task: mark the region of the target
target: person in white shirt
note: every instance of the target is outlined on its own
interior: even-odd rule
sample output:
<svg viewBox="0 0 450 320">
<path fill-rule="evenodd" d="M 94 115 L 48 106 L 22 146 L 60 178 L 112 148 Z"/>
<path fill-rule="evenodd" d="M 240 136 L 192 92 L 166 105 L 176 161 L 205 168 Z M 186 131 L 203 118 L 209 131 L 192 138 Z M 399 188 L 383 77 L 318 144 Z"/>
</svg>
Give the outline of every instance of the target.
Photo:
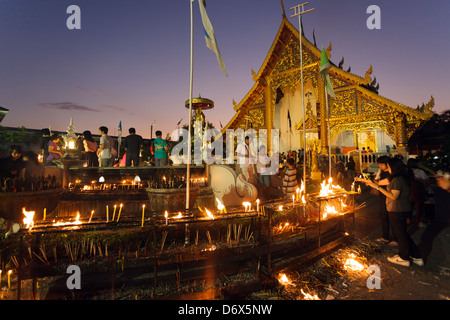
<svg viewBox="0 0 450 320">
<path fill-rule="evenodd" d="M 107 135 L 108 131 L 108 128 L 102 125 L 99 129 L 99 134 L 101 135 L 100 142 L 100 146 L 97 151 L 97 155 L 99 156 L 100 160 L 100 166 L 103 167 L 112 167 L 113 163 L 113 159 L 111 149 L 111 143 L 112 139 Z"/>
</svg>

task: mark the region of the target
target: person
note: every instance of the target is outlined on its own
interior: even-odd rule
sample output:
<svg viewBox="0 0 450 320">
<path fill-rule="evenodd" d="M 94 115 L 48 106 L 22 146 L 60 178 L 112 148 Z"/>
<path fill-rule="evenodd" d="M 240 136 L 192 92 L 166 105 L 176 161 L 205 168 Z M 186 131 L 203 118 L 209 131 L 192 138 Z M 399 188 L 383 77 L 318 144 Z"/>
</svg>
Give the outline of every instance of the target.
<svg viewBox="0 0 450 320">
<path fill-rule="evenodd" d="M 91 132 L 87 130 L 83 132 L 83 144 L 86 156 L 87 163 L 87 167 L 98 167 L 99 165 L 98 158 L 96 153 L 98 148 L 97 144 L 93 138 Z"/>
<path fill-rule="evenodd" d="M 424 212 L 425 202 L 427 199 L 426 185 L 428 182 L 428 177 L 424 170 L 423 170 L 418 167 L 419 163 L 417 159 L 409 158 L 407 162 L 407 165 L 411 179 L 411 188 L 410 199 L 413 205 L 414 210 L 416 215 L 416 220 L 417 226 L 423 228 L 427 226 L 422 220 L 424 217 Z"/>
<path fill-rule="evenodd" d="M 112 139 L 107 135 L 108 131 L 108 128 L 102 125 L 99 129 L 99 134 L 101 135 L 100 142 L 100 146 L 97 151 L 97 154 L 100 158 L 100 166 L 103 167 L 112 167 L 113 163 L 112 146 Z"/>
<path fill-rule="evenodd" d="M 259 181 L 261 188 L 261 195 L 268 195 L 270 187 L 271 163 L 271 159 L 268 157 L 265 145 L 261 145 L 259 151 L 258 161 L 257 166 L 257 171 L 259 174 Z"/>
<path fill-rule="evenodd" d="M 22 148 L 18 145 L 11 146 L 10 155 L 7 157 L 0 159 L 0 179 L 3 184 L 6 179 L 12 179 L 16 177 L 21 176 L 23 172 L 22 170 L 26 167 L 23 159 Z"/>
<path fill-rule="evenodd" d="M 364 146 L 361 151 L 361 153 L 367 153 L 366 149 L 365 148 Z"/>
<path fill-rule="evenodd" d="M 250 162 L 250 155 L 249 136 L 245 136 L 244 143 L 239 143 L 236 148 L 237 168 L 240 170 L 244 177 L 246 181 L 250 181 L 252 178 L 252 172 Z"/>
<path fill-rule="evenodd" d="M 48 144 L 50 141 L 50 130 L 47 128 L 45 128 L 41 130 L 41 132 L 40 147 L 42 159 L 43 164 L 46 165 L 47 163 L 47 159 L 49 154 L 48 151 Z"/>
<path fill-rule="evenodd" d="M 322 179 L 327 179 L 329 174 L 329 163 L 327 157 L 324 156 L 320 158 L 319 167 L 319 171 L 320 169 Z"/>
<path fill-rule="evenodd" d="M 381 224 L 382 230 L 382 237 L 375 240 L 375 241 L 388 243 L 392 246 L 398 243 L 395 241 L 391 241 L 390 232 L 390 226 L 388 212 L 386 206 L 386 197 L 381 191 L 373 190 L 379 199 L 378 208 L 378 212 Z M 379 169 L 376 173 L 374 179 L 377 183 L 389 177 L 388 164 L 390 158 L 387 156 L 380 156 L 377 160 L 377 162 Z M 384 188 L 382 185 L 380 188 Z"/>
<path fill-rule="evenodd" d="M 49 156 L 47 157 L 47 161 L 48 163 L 52 163 L 59 167 L 62 167 L 61 159 L 63 155 L 61 145 L 59 144 L 60 140 L 60 136 L 57 134 L 53 134 L 50 139 L 49 143 L 48 144 L 48 148 Z"/>
<path fill-rule="evenodd" d="M 339 159 L 336 165 L 336 172 L 337 182 L 342 182 L 344 181 L 345 171 L 345 167 L 342 160 L 340 159 Z"/>
<path fill-rule="evenodd" d="M 156 130 L 156 138 L 153 142 L 153 144 L 154 150 L 152 154 L 154 155 L 155 159 L 155 163 L 156 167 L 158 167 L 167 166 L 168 162 L 167 160 L 167 156 L 166 152 L 169 148 L 166 141 L 161 138 L 162 134 L 162 132 L 158 130 L 157 132 Z"/>
<path fill-rule="evenodd" d="M 347 174 L 349 179 L 353 180 L 355 176 L 355 171 L 356 165 L 354 160 L 352 156 L 349 156 L 349 157 L 346 168 L 347 168 Z"/>
<path fill-rule="evenodd" d="M 377 183 L 367 179 L 356 179 L 381 192 L 386 196 L 386 205 L 391 225 L 395 236 L 398 242 L 399 254 L 386 258 L 391 262 L 400 265 L 409 267 L 412 259 L 412 262 L 420 266 L 425 265 L 418 248 L 407 231 L 407 218 L 411 211 L 411 204 L 409 200 L 410 187 L 409 182 L 410 180 L 407 168 L 401 160 L 396 158 L 391 158 L 388 163 L 388 167 L 389 177 Z M 386 189 L 380 187 L 380 185 L 387 185 Z"/>
<path fill-rule="evenodd" d="M 368 150 L 368 152 L 371 153 L 373 153 L 373 151 L 369 145 Z"/>
<path fill-rule="evenodd" d="M 129 167 L 132 165 L 135 167 L 139 167 L 139 161 L 140 151 L 143 146 L 143 141 L 142 136 L 136 134 L 136 132 L 135 128 L 129 128 L 129 134 L 124 140 L 123 144 L 126 151 L 126 166 Z"/>
<path fill-rule="evenodd" d="M 296 175 L 295 160 L 292 158 L 288 158 L 286 161 L 286 169 L 283 180 L 283 193 L 284 193 L 286 197 L 292 197 L 295 193 L 298 186 L 297 178 Z"/>
</svg>

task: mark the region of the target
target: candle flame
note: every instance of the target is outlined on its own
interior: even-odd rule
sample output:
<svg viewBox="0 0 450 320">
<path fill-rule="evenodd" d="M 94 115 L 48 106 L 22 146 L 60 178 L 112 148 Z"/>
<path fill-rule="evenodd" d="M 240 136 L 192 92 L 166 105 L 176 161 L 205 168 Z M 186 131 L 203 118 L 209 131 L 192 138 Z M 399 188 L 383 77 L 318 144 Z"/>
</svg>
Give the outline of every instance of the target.
<svg viewBox="0 0 450 320">
<path fill-rule="evenodd" d="M 344 264 L 344 268 L 347 270 L 354 271 L 360 271 L 364 270 L 364 266 L 359 262 L 354 258 L 356 258 L 355 254 L 351 253 L 350 252 L 349 257 Z"/>
<path fill-rule="evenodd" d="M 218 210 L 222 212 L 222 210 L 226 209 L 225 208 L 225 207 L 221 201 L 217 198 L 216 197 L 217 204 L 218 202 L 217 206 Z"/>
<path fill-rule="evenodd" d="M 328 215 L 338 215 L 340 214 L 335 207 L 335 206 L 328 204 L 326 204 L 324 208 L 323 215 L 323 219 L 326 219 Z"/>
<path fill-rule="evenodd" d="M 80 218 L 80 214 L 77 210 L 75 221 L 71 222 L 57 222 L 52 225 L 54 226 L 58 226 L 75 225 L 79 225 L 83 223 L 79 220 Z"/>
<path fill-rule="evenodd" d="M 295 286 L 291 281 L 286 275 L 287 274 L 280 274 L 280 276 L 278 280 L 280 283 L 281 284 L 285 286 L 289 285 L 294 286 Z"/>
<path fill-rule="evenodd" d="M 25 216 L 25 217 L 23 220 L 24 223 L 26 228 L 29 229 L 30 229 L 34 226 L 34 222 L 33 220 L 35 213 L 35 211 L 26 211 L 25 206 L 24 208 L 23 206 L 22 211 Z"/>
<path fill-rule="evenodd" d="M 318 296 L 317 295 L 317 294 L 312 295 L 308 293 L 305 293 L 302 288 L 301 291 L 301 292 L 303 295 L 304 300 L 320 300 Z"/>
<path fill-rule="evenodd" d="M 182 218 L 182 214 L 180 211 L 177 216 L 174 217 L 174 219 L 181 219 Z"/>
<path fill-rule="evenodd" d="M 249 202 L 243 202 L 242 204 L 245 208 L 245 212 L 249 211 L 248 212 L 251 210 L 251 203 Z"/>
<path fill-rule="evenodd" d="M 210 219 L 214 220 L 214 215 L 206 208 L 205 207 L 205 211 L 207 215 Z"/>
</svg>

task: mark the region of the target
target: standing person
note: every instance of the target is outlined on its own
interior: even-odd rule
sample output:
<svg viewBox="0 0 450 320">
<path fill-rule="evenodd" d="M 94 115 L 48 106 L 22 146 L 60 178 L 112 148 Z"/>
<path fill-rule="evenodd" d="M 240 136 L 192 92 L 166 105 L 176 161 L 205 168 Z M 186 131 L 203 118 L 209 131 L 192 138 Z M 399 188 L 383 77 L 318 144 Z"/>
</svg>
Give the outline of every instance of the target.
<svg viewBox="0 0 450 320">
<path fill-rule="evenodd" d="M 288 158 L 286 162 L 287 167 L 285 173 L 283 180 L 283 191 L 286 197 L 290 197 L 295 194 L 298 184 L 296 174 L 297 176 L 295 165 L 295 160 L 292 158 Z"/>
<path fill-rule="evenodd" d="M 347 170 L 347 175 L 350 180 L 353 180 L 355 176 L 355 169 L 356 165 L 354 160 L 352 156 L 349 156 L 349 157 L 346 168 Z"/>
<path fill-rule="evenodd" d="M 158 167 L 167 166 L 168 162 L 167 156 L 166 152 L 169 148 L 166 141 L 161 138 L 162 134 L 162 132 L 158 130 L 157 132 L 156 130 L 156 138 L 153 142 L 153 145 L 154 149 L 153 154 L 155 158 L 155 163 L 156 167 Z"/>
<path fill-rule="evenodd" d="M 388 169 L 390 176 L 386 179 L 378 183 L 365 179 L 356 179 L 371 187 L 376 189 L 386 195 L 386 203 L 387 209 L 394 234 L 398 242 L 399 247 L 399 251 L 397 255 L 387 258 L 390 262 L 404 266 L 410 266 L 410 261 L 422 267 L 424 263 L 417 246 L 412 239 L 407 230 L 407 219 L 411 211 L 411 204 L 409 200 L 409 195 L 410 191 L 408 170 L 402 161 L 396 158 L 391 158 L 388 163 Z M 380 188 L 380 185 L 387 184 L 387 189 Z"/>
<path fill-rule="evenodd" d="M 375 240 L 376 241 L 389 243 L 391 239 L 390 236 L 390 226 L 388 212 L 386 206 L 386 196 L 381 192 L 377 190 L 372 190 L 378 196 L 379 200 L 378 211 L 382 229 L 382 237 Z M 377 160 L 377 162 L 379 169 L 376 174 L 374 180 L 378 183 L 383 180 L 389 178 L 388 163 L 390 158 L 387 156 L 380 156 Z M 391 245 L 395 245 L 397 242 L 392 241 Z M 381 189 L 385 187 L 380 186 Z"/>
<path fill-rule="evenodd" d="M 129 134 L 124 140 L 124 144 L 123 144 L 126 151 L 126 166 L 129 167 L 133 164 L 134 168 L 139 166 L 139 161 L 140 151 L 143 146 L 143 140 L 141 136 L 140 135 L 136 135 L 136 131 L 135 128 L 129 128 Z"/>
<path fill-rule="evenodd" d="M 93 138 L 91 132 L 87 130 L 83 132 L 83 138 L 84 136 L 83 142 L 87 163 L 87 167 L 98 167 L 99 165 L 98 158 L 96 153 L 98 148 L 97 144 Z"/>
<path fill-rule="evenodd" d="M 59 143 L 60 141 L 60 136 L 57 134 L 53 134 L 50 139 L 50 140 L 48 144 L 48 148 L 49 156 L 47 157 L 47 161 L 56 165 L 59 167 L 63 167 L 61 160 L 62 156 L 63 156 L 61 147 Z"/>
<path fill-rule="evenodd" d="M 112 140 L 107 134 L 108 132 L 108 128 L 102 125 L 99 129 L 99 134 L 101 135 L 100 142 L 100 146 L 97 151 L 97 155 L 100 157 L 100 163 L 101 167 L 112 167 L 113 163 L 113 158 L 111 149 L 112 147 Z"/>
<path fill-rule="evenodd" d="M 345 167 L 342 160 L 340 159 L 339 159 L 336 165 L 336 172 L 337 182 L 344 182 L 345 172 Z"/>
<path fill-rule="evenodd" d="M 411 158 L 407 160 L 407 165 L 411 179 L 411 190 L 410 199 L 413 205 L 413 208 L 415 212 L 417 226 L 423 228 L 427 226 L 422 220 L 424 216 L 425 201 L 427 200 L 427 196 L 426 185 L 428 181 L 428 177 L 424 170 L 420 169 L 418 166 L 419 163 L 417 159 Z"/>
<path fill-rule="evenodd" d="M 47 128 L 45 128 L 41 130 L 41 135 L 40 143 L 41 155 L 43 160 L 43 164 L 46 165 L 47 163 L 47 159 L 49 155 L 48 150 L 48 144 L 50 141 L 50 130 Z"/>
</svg>

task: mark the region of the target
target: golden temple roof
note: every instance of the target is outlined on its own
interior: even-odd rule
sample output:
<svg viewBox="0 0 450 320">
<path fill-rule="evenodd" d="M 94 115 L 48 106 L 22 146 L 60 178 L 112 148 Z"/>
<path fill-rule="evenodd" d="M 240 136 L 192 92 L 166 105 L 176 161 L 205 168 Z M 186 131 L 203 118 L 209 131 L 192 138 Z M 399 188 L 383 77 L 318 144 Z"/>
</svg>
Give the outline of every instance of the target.
<svg viewBox="0 0 450 320">
<path fill-rule="evenodd" d="M 222 132 L 230 128 L 236 128 L 246 115 L 247 110 L 252 107 L 264 91 L 266 84 L 266 79 L 269 78 L 289 41 L 293 36 L 296 41 L 299 41 L 299 32 L 287 19 L 284 14 L 282 21 L 275 38 L 258 72 L 251 70 L 255 83 L 251 89 L 239 103 L 233 101 L 234 109 L 236 113 L 227 125 L 223 128 Z M 384 97 L 361 86 L 362 85 L 368 85 L 372 80 L 372 64 L 363 77 L 353 74 L 334 65 L 328 71 L 330 75 L 347 82 L 350 86 L 354 86 L 361 95 L 368 99 L 393 111 L 398 111 L 404 113 L 410 117 L 422 120 L 428 120 L 433 114 L 434 99 L 432 96 L 430 101 L 426 106 L 423 111 L 417 110 L 397 102 Z M 303 47 L 309 51 L 313 56 L 316 62 L 309 66 L 317 65 L 317 71 L 319 66 L 321 54 L 321 50 L 309 41 L 306 37 L 302 35 L 301 40 Z M 331 42 L 327 52 L 330 59 Z"/>
</svg>

